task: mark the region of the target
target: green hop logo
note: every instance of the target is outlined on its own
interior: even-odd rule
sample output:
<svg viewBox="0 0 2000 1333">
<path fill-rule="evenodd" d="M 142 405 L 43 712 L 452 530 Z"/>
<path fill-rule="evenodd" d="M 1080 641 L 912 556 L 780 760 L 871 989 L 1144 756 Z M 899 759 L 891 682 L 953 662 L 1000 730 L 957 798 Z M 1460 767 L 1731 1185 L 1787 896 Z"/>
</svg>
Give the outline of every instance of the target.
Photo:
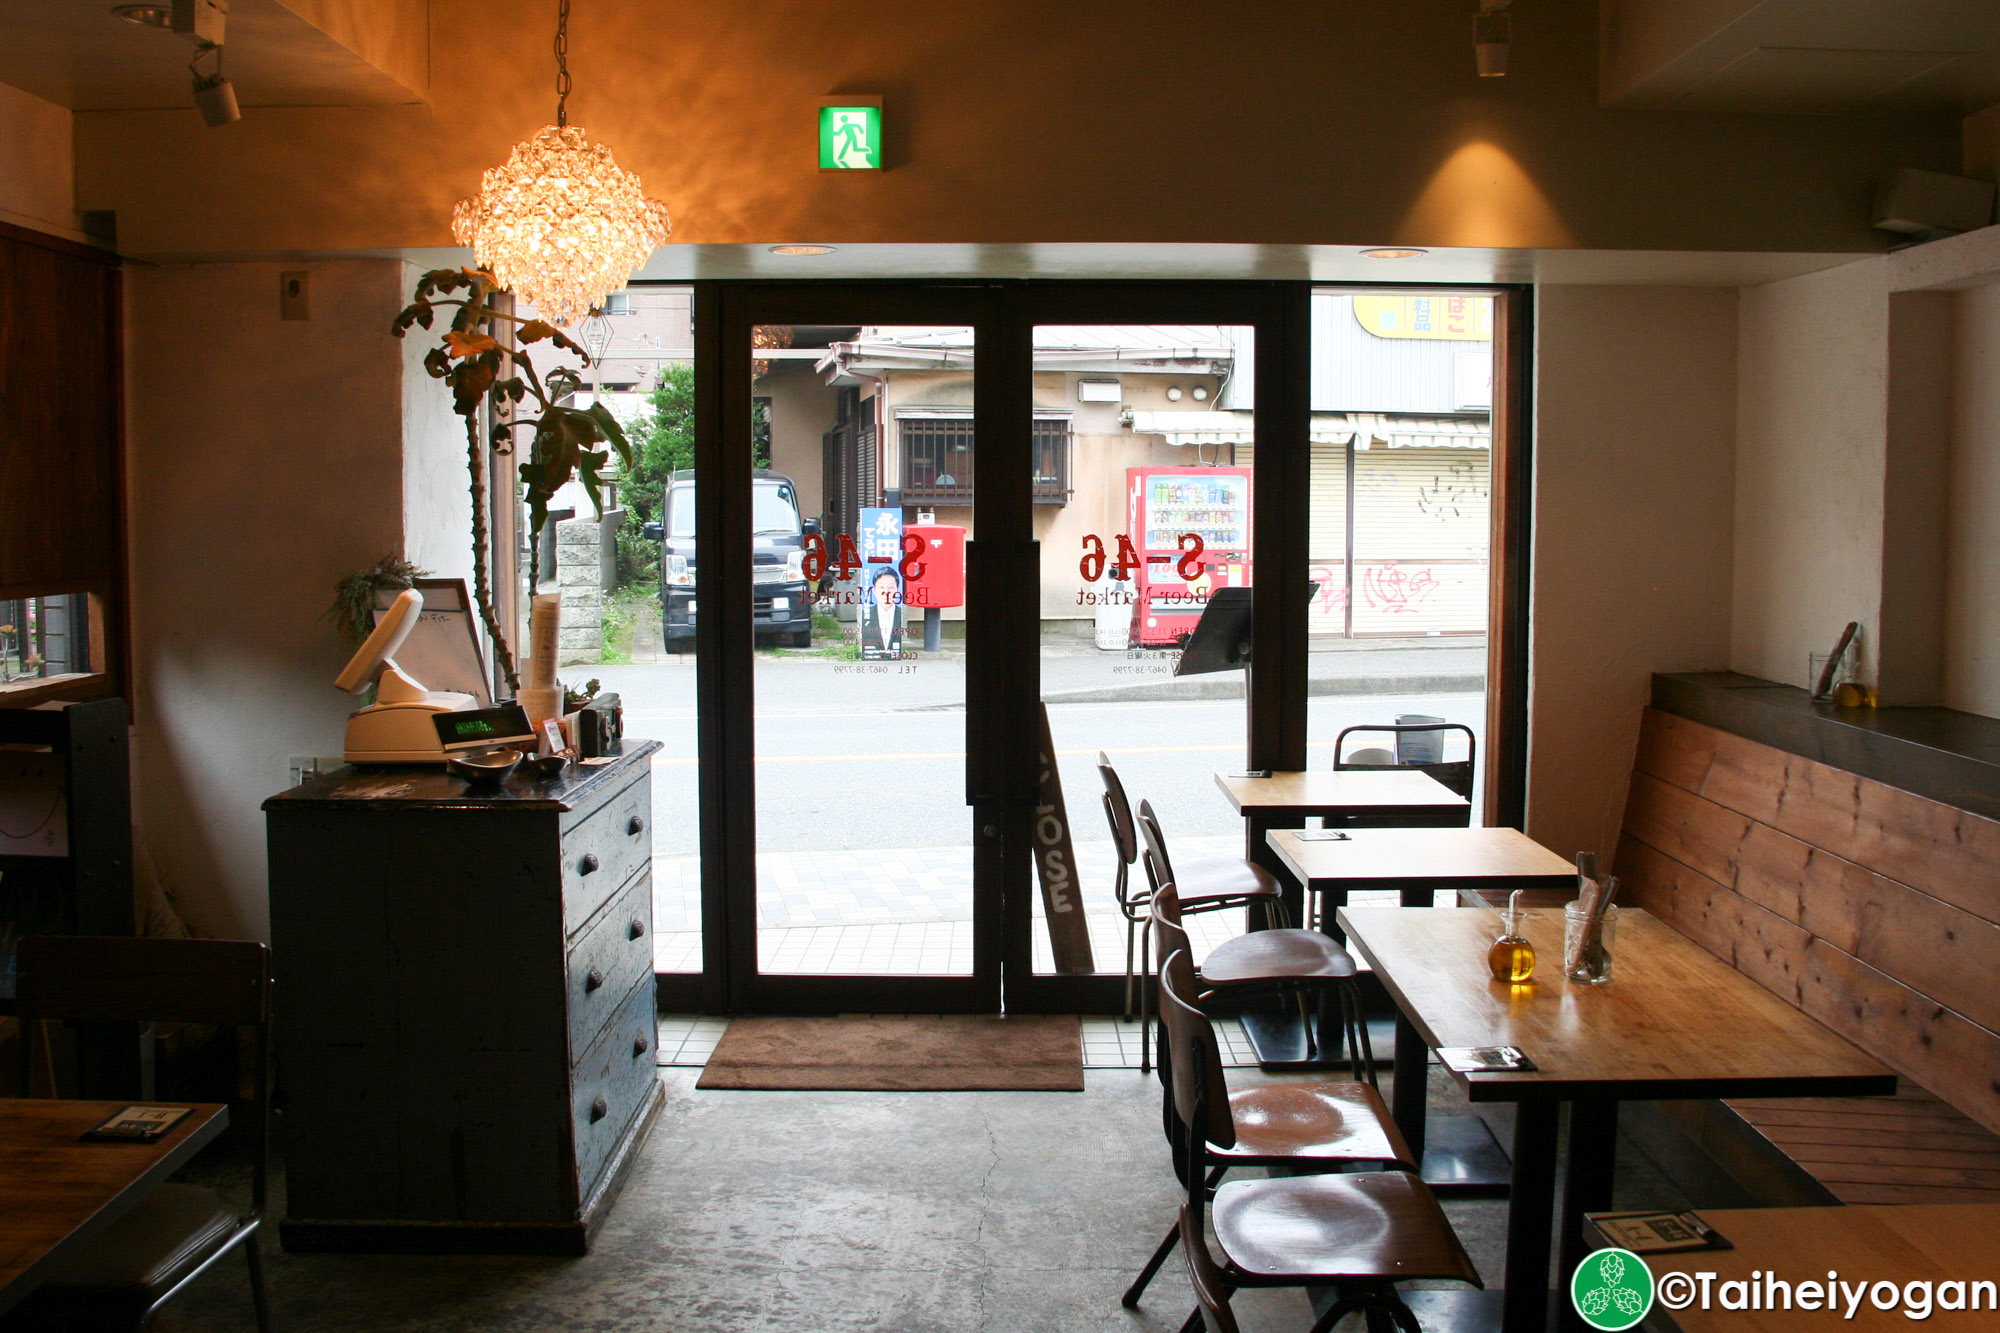
<svg viewBox="0 0 2000 1333">
<path fill-rule="evenodd" d="M 1571 1295 L 1575 1309 L 1588 1325 L 1597 1330 L 1625 1330 L 1638 1324 L 1651 1309 L 1656 1292 L 1650 1271 L 1638 1256 L 1624 1249 L 1607 1248 L 1594 1252 L 1579 1265 L 1572 1278 Z"/>
</svg>

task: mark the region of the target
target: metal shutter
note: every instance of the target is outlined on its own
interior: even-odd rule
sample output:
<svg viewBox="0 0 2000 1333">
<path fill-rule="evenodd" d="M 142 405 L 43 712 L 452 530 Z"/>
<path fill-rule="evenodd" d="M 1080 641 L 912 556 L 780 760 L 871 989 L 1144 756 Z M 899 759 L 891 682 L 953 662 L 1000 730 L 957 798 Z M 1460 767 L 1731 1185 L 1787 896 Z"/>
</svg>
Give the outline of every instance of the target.
<svg viewBox="0 0 2000 1333">
<path fill-rule="evenodd" d="M 1487 627 L 1490 455 L 1486 449 L 1366 449 L 1356 453 L 1354 631 L 1356 635 L 1483 634 Z"/>
</svg>

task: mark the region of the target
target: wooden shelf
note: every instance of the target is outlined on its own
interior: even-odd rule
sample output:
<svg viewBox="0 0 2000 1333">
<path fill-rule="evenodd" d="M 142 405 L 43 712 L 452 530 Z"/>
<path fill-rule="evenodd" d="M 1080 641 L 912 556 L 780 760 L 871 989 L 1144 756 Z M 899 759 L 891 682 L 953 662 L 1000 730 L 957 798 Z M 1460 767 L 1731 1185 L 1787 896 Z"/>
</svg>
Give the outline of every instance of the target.
<svg viewBox="0 0 2000 1333">
<path fill-rule="evenodd" d="M 2000 818 L 2000 720 L 1940 707 L 1841 708 L 1811 701 L 1805 690 L 1731 672 L 1655 673 L 1651 701 L 1655 708 L 1990 818 Z"/>
</svg>

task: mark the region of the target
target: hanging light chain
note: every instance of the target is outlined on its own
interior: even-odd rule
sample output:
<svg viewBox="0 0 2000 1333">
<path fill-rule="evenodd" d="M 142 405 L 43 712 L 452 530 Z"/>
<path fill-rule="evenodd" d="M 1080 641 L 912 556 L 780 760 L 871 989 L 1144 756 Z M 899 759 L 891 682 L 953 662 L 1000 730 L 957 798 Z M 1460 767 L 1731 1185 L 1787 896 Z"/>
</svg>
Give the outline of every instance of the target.
<svg viewBox="0 0 2000 1333">
<path fill-rule="evenodd" d="M 557 97 L 556 125 L 566 126 L 566 100 L 571 88 L 571 80 L 567 65 L 567 25 L 570 9 L 570 0 L 559 0 L 558 24 L 554 44 L 557 67 L 556 89 Z"/>
</svg>

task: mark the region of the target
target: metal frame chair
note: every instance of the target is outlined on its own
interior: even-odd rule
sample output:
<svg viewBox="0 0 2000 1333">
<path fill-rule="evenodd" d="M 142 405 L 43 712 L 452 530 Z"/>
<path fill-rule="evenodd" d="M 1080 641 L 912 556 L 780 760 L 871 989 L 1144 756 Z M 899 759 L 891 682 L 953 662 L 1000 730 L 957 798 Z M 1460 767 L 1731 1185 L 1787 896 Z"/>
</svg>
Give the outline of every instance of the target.
<svg viewBox="0 0 2000 1333">
<path fill-rule="evenodd" d="M 1233 1148 L 1209 1147 L 1215 1159 L 1205 1183 L 1211 1193 L 1231 1166 L 1273 1167 L 1295 1171 L 1329 1170 L 1356 1163 L 1372 1163 L 1384 1168 L 1413 1171 L 1419 1168 L 1378 1089 L 1357 992 L 1350 979 L 1337 983 L 1351 1079 L 1317 1083 L 1273 1083 L 1240 1088 L 1228 1094 L 1227 1111 L 1239 1134 Z M 1192 960 L 1191 943 L 1175 918 L 1174 886 L 1167 884 L 1155 898 L 1155 941 L 1161 982 L 1205 1005 L 1222 987 L 1204 991 Z M 1158 1060 L 1163 1086 L 1163 1122 L 1179 1174 L 1189 1170 L 1185 1138 L 1172 1103 L 1171 1050 L 1164 1045 Z M 1175 1246 L 1179 1232 L 1172 1225 L 1122 1299 L 1125 1306 L 1133 1308 Z M 1342 957 L 1346 955 L 1332 941 L 1319 937 Z M 1261 938 L 1266 932 L 1228 943 Z"/>
<path fill-rule="evenodd" d="M 1131 1020 L 1134 994 L 1134 931 L 1138 931 L 1138 995 L 1143 1043 L 1150 1028 L 1149 1013 L 1152 969 L 1148 944 L 1152 893 L 1173 875 L 1160 873 L 1148 862 L 1148 889 L 1143 893 L 1133 890 L 1130 869 L 1139 858 L 1138 832 L 1128 797 L 1107 755 L 1100 750 L 1097 764 L 1104 787 L 1102 801 L 1119 860 L 1113 889 L 1127 926 L 1126 984 L 1124 1018 Z M 1186 916 L 1238 907 L 1261 906 L 1267 927 L 1287 925 L 1281 886 L 1265 871 L 1242 858 L 1212 858 L 1188 864 L 1185 877 L 1175 881 L 1181 886 L 1181 910 Z M 1142 1053 L 1142 1073 L 1150 1068 L 1150 1055 Z M 1162 840 L 1161 860 L 1166 859 Z"/>
<path fill-rule="evenodd" d="M 1228 1333 L 1234 1321 L 1227 1304 L 1233 1291 L 1249 1286 L 1332 1286 L 1337 1300 L 1311 1325 L 1312 1333 L 1325 1333 L 1356 1309 L 1391 1319 L 1407 1333 L 1423 1331 L 1395 1288 L 1400 1281 L 1444 1278 L 1482 1287 L 1478 1274 L 1428 1188 L 1414 1172 L 1398 1171 L 1286 1176 L 1209 1185 L 1211 1152 L 1232 1149 L 1239 1141 L 1213 1027 L 1176 979 L 1177 968 L 1163 968 L 1160 1003 L 1173 1054 L 1173 1100 L 1188 1142 L 1187 1198 L 1177 1225 L 1199 1301 L 1181 1333 L 1200 1333 L 1206 1316 L 1217 1333 Z M 1212 1216 L 1221 1260 L 1209 1249 L 1202 1224 Z"/>
<path fill-rule="evenodd" d="M 247 1118 L 254 1145 L 251 1210 L 241 1215 L 210 1189 L 164 1183 L 103 1232 L 75 1263 L 32 1294 L 22 1307 L 35 1315 L 86 1316 L 97 1322 L 117 1321 L 134 1330 L 147 1328 L 157 1311 L 233 1249 L 244 1249 L 258 1329 L 270 1333 L 272 1325 L 257 1235 L 267 1206 L 270 1105 L 270 971 L 268 946 L 248 941 L 41 936 L 22 939 L 18 951 L 16 1011 L 22 1022 L 23 1072 L 33 1069 L 32 1034 L 42 1021 L 206 1024 L 253 1031 L 252 1112 Z"/>
<path fill-rule="evenodd" d="M 1418 724 L 1365 724 L 1346 727 L 1337 734 L 1334 749 L 1334 769 L 1339 770 L 1376 770 L 1396 768 L 1414 768 L 1427 773 L 1459 795 L 1469 800 L 1472 796 L 1476 770 L 1476 738 L 1469 727 L 1460 723 L 1422 723 Z M 1393 762 L 1386 764 L 1375 762 L 1354 762 L 1343 759 L 1343 745 L 1350 734 L 1394 734 L 1398 739 L 1399 750 L 1401 736 L 1411 733 L 1453 731 L 1464 733 L 1469 750 L 1465 759 L 1432 763 Z"/>
</svg>

